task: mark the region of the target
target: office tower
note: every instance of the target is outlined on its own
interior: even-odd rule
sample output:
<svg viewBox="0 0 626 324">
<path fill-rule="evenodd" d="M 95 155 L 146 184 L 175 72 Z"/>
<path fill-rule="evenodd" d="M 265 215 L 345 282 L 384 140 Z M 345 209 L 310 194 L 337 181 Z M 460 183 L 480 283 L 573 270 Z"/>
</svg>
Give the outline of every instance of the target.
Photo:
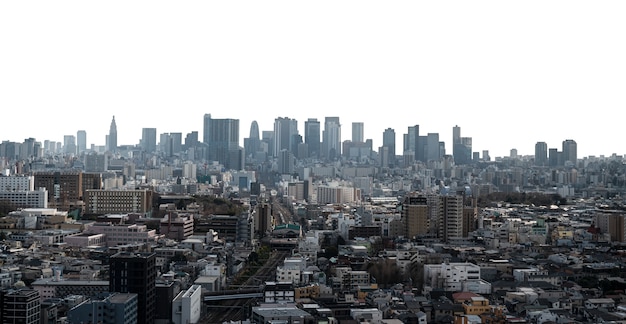
<svg viewBox="0 0 626 324">
<path fill-rule="evenodd" d="M 76 153 L 76 143 L 75 136 L 71 135 L 65 135 L 64 138 L 64 144 L 63 149 L 64 147 L 64 153 L 68 154 L 72 154 L 75 155 Z"/>
<path fill-rule="evenodd" d="M 457 125 L 456 124 L 453 128 L 453 144 L 462 142 L 461 141 L 461 130 L 459 126 Z"/>
<path fill-rule="evenodd" d="M 293 153 L 295 153 L 294 146 L 296 139 L 295 135 L 298 135 L 297 124 L 297 120 L 286 117 L 279 117 L 275 119 L 274 126 L 274 151 L 273 156 L 278 157 L 282 150 L 288 150 Z"/>
<path fill-rule="evenodd" d="M 289 151 L 285 149 L 284 149 L 279 153 L 278 160 L 278 172 L 281 174 L 293 174 L 295 169 L 295 158 L 293 154 Z"/>
<path fill-rule="evenodd" d="M 537 142 L 535 145 L 535 165 L 540 166 L 547 166 L 548 164 L 548 152 L 547 143 L 543 142 Z"/>
<path fill-rule="evenodd" d="M 205 114 L 203 118 L 203 143 L 208 144 L 209 144 L 210 138 L 209 139 L 210 133 L 211 114 Z"/>
<path fill-rule="evenodd" d="M 114 115 L 111 123 L 109 133 L 107 137 L 107 142 L 106 140 L 107 145 L 106 149 L 111 152 L 116 152 L 118 147 L 117 138 L 117 128 L 116 123 Z"/>
<path fill-rule="evenodd" d="M 426 147 L 425 151 L 426 155 L 426 161 L 439 161 L 443 156 L 445 152 L 442 152 L 439 139 L 439 133 L 428 133 L 426 137 Z"/>
<path fill-rule="evenodd" d="M 151 153 L 156 152 L 157 148 L 157 129 L 155 128 L 143 128 L 142 131 L 141 147 L 145 153 L 146 152 Z"/>
<path fill-rule="evenodd" d="M 403 152 L 412 152 L 416 160 L 425 160 L 422 157 L 422 152 L 417 152 L 421 150 L 418 148 L 419 130 L 419 124 L 414 126 L 409 126 L 407 133 L 403 135 Z"/>
<path fill-rule="evenodd" d="M 84 130 L 80 130 L 78 131 L 77 132 L 77 138 L 78 154 L 82 154 L 87 148 L 87 144 L 86 131 Z"/>
<path fill-rule="evenodd" d="M 510 150 L 510 158 L 513 158 L 514 159 L 518 157 L 518 154 L 517 149 L 514 148 Z"/>
<path fill-rule="evenodd" d="M 482 151 L 483 161 L 488 161 L 492 160 L 490 158 L 489 152 L 488 150 L 484 150 Z"/>
<path fill-rule="evenodd" d="M 251 124 L 249 137 L 244 139 L 244 149 L 247 155 L 255 156 L 253 155 L 260 150 L 260 134 L 258 124 L 255 120 Z"/>
<path fill-rule="evenodd" d="M 390 160 L 389 148 L 384 146 L 380 146 L 378 149 L 379 167 L 383 168 L 387 168 L 391 166 L 390 165 L 389 158 Z"/>
<path fill-rule="evenodd" d="M 341 156 L 341 127 L 339 117 L 325 117 L 325 121 L 323 135 L 323 139 L 322 143 L 324 155 L 328 160 L 333 160 Z"/>
<path fill-rule="evenodd" d="M 35 324 L 40 324 L 41 299 L 38 290 L 26 289 L 19 289 L 17 290 L 1 291 L 2 299 L 2 323 L 12 323 Z"/>
<path fill-rule="evenodd" d="M 273 154 L 274 150 L 274 131 L 262 131 L 261 146 L 261 150 L 269 155 Z"/>
<path fill-rule="evenodd" d="M 360 143 L 364 142 L 364 123 L 362 122 L 353 122 L 352 125 L 352 142 L 356 143 Z"/>
<path fill-rule="evenodd" d="M 309 118 L 305 123 L 305 137 L 304 142 L 308 145 L 309 153 L 308 151 L 310 157 L 315 157 L 319 158 L 320 156 L 321 136 L 320 138 L 321 130 L 320 123 L 317 119 L 313 118 Z"/>
<path fill-rule="evenodd" d="M 175 133 L 170 133 L 171 145 L 171 155 L 179 155 L 182 151 L 182 133 L 178 132 L 173 132 Z"/>
<path fill-rule="evenodd" d="M 395 130 L 391 128 L 387 128 L 383 133 L 383 143 L 382 147 L 388 148 L 386 153 L 387 155 L 387 160 L 389 167 L 394 167 L 396 164 L 396 137 Z"/>
<path fill-rule="evenodd" d="M 205 125 L 205 131 L 207 131 L 205 142 L 208 146 L 208 160 L 216 161 L 228 168 L 232 168 L 229 162 L 231 161 L 231 151 L 239 150 L 239 119 L 213 119 L 210 114 L 206 114 L 204 119 Z"/>
<path fill-rule="evenodd" d="M 191 151 L 198 147 L 199 143 L 199 135 L 197 131 L 193 131 L 191 132 L 186 134 L 183 146 L 182 147 L 182 151 L 187 151 L 189 159 L 194 160 L 190 157 L 194 155 Z"/>
<path fill-rule="evenodd" d="M 28 138 L 24 140 L 24 141 L 20 146 L 19 153 L 20 159 L 26 160 L 32 157 L 36 157 L 35 146 L 36 142 L 34 138 Z"/>
<path fill-rule="evenodd" d="M 109 292 L 133 293 L 138 295 L 137 301 L 137 323 L 154 323 L 156 299 L 156 278 L 157 274 L 155 253 L 119 252 L 110 257 L 109 266 L 110 266 L 109 275 Z"/>
<path fill-rule="evenodd" d="M 559 160 L 559 154 L 558 149 L 554 148 L 550 148 L 548 151 L 548 165 L 551 167 L 555 167 L 560 165 Z"/>
<path fill-rule="evenodd" d="M 168 157 L 173 155 L 172 144 L 172 139 L 169 133 L 161 133 L 159 137 L 159 151 L 163 153 Z"/>
<path fill-rule="evenodd" d="M 461 128 L 458 126 L 453 126 L 453 155 L 455 164 L 460 165 L 468 164 L 472 162 L 472 137 L 461 137 Z"/>
<path fill-rule="evenodd" d="M 429 232 L 429 209 L 427 196 L 422 195 L 412 196 L 414 195 L 409 195 L 404 198 L 402 205 L 402 220 L 405 230 L 405 237 L 409 239 L 426 236 Z"/>
<path fill-rule="evenodd" d="M 566 162 L 570 162 L 573 166 L 576 166 L 577 160 L 577 144 L 574 140 L 570 139 L 568 139 L 562 142 L 563 162 L 564 166 Z"/>
<path fill-rule="evenodd" d="M 106 324 L 129 323 L 137 323 L 137 307 L 138 295 L 134 293 L 109 293 L 109 294 L 92 298 L 72 308 L 68 312 L 68 323 L 97 323 Z"/>
</svg>

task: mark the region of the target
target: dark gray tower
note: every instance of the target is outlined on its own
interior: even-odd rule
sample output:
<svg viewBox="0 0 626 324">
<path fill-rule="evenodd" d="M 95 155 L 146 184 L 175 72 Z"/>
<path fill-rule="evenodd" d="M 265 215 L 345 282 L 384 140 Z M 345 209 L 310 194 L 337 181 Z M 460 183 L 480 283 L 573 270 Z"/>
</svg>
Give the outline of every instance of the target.
<svg viewBox="0 0 626 324">
<path fill-rule="evenodd" d="M 548 150 L 547 143 L 543 142 L 537 142 L 535 145 L 535 165 L 540 166 L 547 166 L 548 164 Z"/>
<path fill-rule="evenodd" d="M 562 142 L 563 161 L 564 159 L 563 164 L 570 162 L 575 166 L 577 162 L 577 144 L 574 140 L 570 139 L 568 139 Z"/>
<path fill-rule="evenodd" d="M 304 133 L 305 137 L 304 142 L 308 145 L 309 155 L 311 157 L 320 157 L 320 152 L 321 136 L 320 138 L 321 130 L 320 123 L 317 119 L 313 118 L 309 118 L 305 123 L 305 129 Z"/>
<path fill-rule="evenodd" d="M 396 137 L 395 130 L 391 128 L 387 128 L 383 133 L 383 147 L 387 147 L 388 160 L 390 168 L 391 167 L 395 166 L 396 154 Z"/>
<path fill-rule="evenodd" d="M 114 115 L 111 123 L 109 133 L 107 139 L 108 139 L 107 144 L 107 149 L 111 152 L 116 152 L 118 147 L 117 136 L 117 128 L 116 123 Z"/>
</svg>

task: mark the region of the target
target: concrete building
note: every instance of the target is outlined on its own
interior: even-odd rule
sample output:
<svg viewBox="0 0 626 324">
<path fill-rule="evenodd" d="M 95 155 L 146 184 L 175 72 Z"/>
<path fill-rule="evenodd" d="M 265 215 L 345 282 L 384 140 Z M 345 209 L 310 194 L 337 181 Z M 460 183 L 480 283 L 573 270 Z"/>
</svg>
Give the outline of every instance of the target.
<svg viewBox="0 0 626 324">
<path fill-rule="evenodd" d="M 192 285 L 189 289 L 180 292 L 174 299 L 172 303 L 172 322 L 175 324 L 197 324 L 201 317 L 202 305 L 202 288 L 198 285 Z"/>
<path fill-rule="evenodd" d="M 86 204 L 87 213 L 95 214 L 118 213 L 137 213 L 146 214 L 152 210 L 153 190 L 86 190 Z"/>
<path fill-rule="evenodd" d="M 35 191 L 34 182 L 34 176 L 8 176 L 0 175 L 0 191 L 14 192 L 15 191 Z"/>
<path fill-rule="evenodd" d="M 81 280 L 64 280 L 58 276 L 51 278 L 45 278 L 36 280 L 30 285 L 34 290 L 38 291 L 42 299 L 53 298 L 62 298 L 71 295 L 81 295 L 89 297 L 98 295 L 107 292 L 109 288 L 109 281 L 99 281 L 95 280 L 91 281 Z"/>
<path fill-rule="evenodd" d="M 106 324 L 129 323 L 137 323 L 137 294 L 131 293 L 107 293 L 102 297 L 87 300 L 75 306 L 68 311 L 68 323 L 99 323 Z"/>
<path fill-rule="evenodd" d="M 110 257 L 109 289 L 111 292 L 134 293 L 138 295 L 137 302 L 137 324 L 153 323 L 155 316 L 156 294 L 156 277 L 157 273 L 156 264 L 156 257 L 155 253 L 140 253 L 120 252 Z"/>
<path fill-rule="evenodd" d="M 146 244 L 155 243 L 159 239 L 160 235 L 157 235 L 156 230 L 148 230 L 147 226 L 134 224 L 128 225 L 113 225 L 109 223 L 97 223 L 85 229 L 85 233 L 92 235 L 97 234 L 105 234 L 106 247 L 112 247 L 120 245 L 135 244 Z"/>
<path fill-rule="evenodd" d="M 38 291 L 30 289 L 20 289 L 18 290 L 11 290 L 7 292 L 2 292 L 2 306 L 1 323 L 41 324 L 40 323 L 41 300 Z"/>
<path fill-rule="evenodd" d="M 33 191 L 8 191 L 0 189 L 0 201 L 8 201 L 10 204 L 19 208 L 48 208 L 48 191 L 44 188 L 40 188 L 39 190 Z"/>
<path fill-rule="evenodd" d="M 491 285 L 480 277 L 481 270 L 479 266 L 472 263 L 451 263 L 447 261 L 441 264 L 428 264 L 424 265 L 424 290 L 427 292 L 436 289 L 441 289 L 453 292 L 468 291 L 479 294 L 491 293 Z"/>
</svg>

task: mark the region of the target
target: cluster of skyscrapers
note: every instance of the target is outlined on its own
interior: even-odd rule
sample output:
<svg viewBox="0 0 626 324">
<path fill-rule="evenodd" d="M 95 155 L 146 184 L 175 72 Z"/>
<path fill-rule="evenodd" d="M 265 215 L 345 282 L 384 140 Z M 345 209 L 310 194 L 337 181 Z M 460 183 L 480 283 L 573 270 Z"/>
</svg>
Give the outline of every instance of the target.
<svg viewBox="0 0 626 324">
<path fill-rule="evenodd" d="M 352 139 L 342 141 L 342 127 L 339 117 L 325 117 L 323 122 L 315 118 L 310 118 L 304 121 L 304 133 L 300 133 L 297 120 L 289 117 L 275 117 L 273 130 L 260 130 L 257 122 L 253 121 L 250 127 L 249 136 L 243 139 L 243 148 L 240 144 L 240 127 L 238 119 L 220 119 L 212 118 L 211 114 L 205 114 L 203 119 L 202 140 L 197 131 L 192 131 L 183 137 L 183 133 L 175 132 L 158 134 L 156 128 L 142 128 L 142 136 L 138 145 L 119 145 L 117 127 L 115 117 L 111 121 L 109 132 L 106 136 L 104 147 L 92 145 L 87 148 L 87 135 L 85 130 L 79 130 L 76 135 L 65 135 L 63 143 L 45 141 L 43 145 L 32 138 L 27 139 L 22 143 L 3 141 L 0 145 L 0 156 L 10 159 L 28 159 L 40 156 L 45 152 L 50 152 L 80 155 L 86 152 L 109 152 L 114 154 L 122 148 L 149 153 L 157 153 L 165 157 L 175 157 L 184 152 L 188 160 L 217 161 L 227 169 L 242 170 L 246 163 L 261 163 L 272 158 L 277 160 L 280 173 L 289 173 L 297 160 L 309 159 L 318 161 L 353 160 L 391 168 L 416 162 L 440 161 L 446 154 L 445 142 L 441 140 L 439 133 L 421 134 L 419 125 L 409 126 L 403 135 L 401 152 L 396 145 L 396 130 L 389 128 L 385 129 L 382 135 L 382 146 L 373 149 L 373 141 L 364 137 L 364 122 L 352 122 Z M 544 141 L 535 144 L 535 164 L 539 166 L 564 166 L 575 162 L 577 158 L 576 142 L 570 139 L 563 141 L 562 151 L 548 147 Z M 461 137 L 461 127 L 455 125 L 452 130 L 452 156 L 456 165 L 468 164 L 479 160 L 490 161 L 488 150 L 482 151 L 482 157 L 472 149 L 472 137 Z"/>
</svg>

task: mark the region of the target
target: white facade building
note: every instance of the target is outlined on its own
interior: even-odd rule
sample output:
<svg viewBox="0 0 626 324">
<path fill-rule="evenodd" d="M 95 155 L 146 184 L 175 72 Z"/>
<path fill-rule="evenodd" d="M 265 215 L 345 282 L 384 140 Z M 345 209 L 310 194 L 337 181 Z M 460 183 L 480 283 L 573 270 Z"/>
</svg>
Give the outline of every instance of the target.
<svg viewBox="0 0 626 324">
<path fill-rule="evenodd" d="M 467 291 L 477 293 L 481 293 L 473 290 L 485 291 L 486 290 L 491 291 L 491 285 L 480 278 L 480 267 L 472 263 L 453 263 L 445 262 L 441 264 L 430 264 L 424 265 L 424 291 L 430 291 L 433 289 L 441 289 L 454 292 Z"/>
<path fill-rule="evenodd" d="M 198 285 L 192 285 L 188 290 L 182 291 L 176 296 L 172 302 L 172 322 L 176 324 L 189 324 L 198 323 L 201 317 L 202 301 L 202 288 Z"/>
<path fill-rule="evenodd" d="M 156 230 L 148 230 L 146 225 L 114 225 L 101 223 L 97 223 L 94 225 L 89 227 L 86 232 L 92 234 L 102 234 L 106 235 L 106 245 L 109 247 L 120 245 L 150 243 L 156 243 L 160 236 L 156 234 Z"/>
<path fill-rule="evenodd" d="M 34 186 L 34 176 L 0 176 L 0 191 L 35 191 Z"/>
<path fill-rule="evenodd" d="M 0 200 L 8 201 L 12 204 L 19 207 L 38 208 L 48 208 L 48 192 L 45 188 L 41 188 L 35 191 L 9 191 L 5 190 L 0 187 Z"/>
</svg>

